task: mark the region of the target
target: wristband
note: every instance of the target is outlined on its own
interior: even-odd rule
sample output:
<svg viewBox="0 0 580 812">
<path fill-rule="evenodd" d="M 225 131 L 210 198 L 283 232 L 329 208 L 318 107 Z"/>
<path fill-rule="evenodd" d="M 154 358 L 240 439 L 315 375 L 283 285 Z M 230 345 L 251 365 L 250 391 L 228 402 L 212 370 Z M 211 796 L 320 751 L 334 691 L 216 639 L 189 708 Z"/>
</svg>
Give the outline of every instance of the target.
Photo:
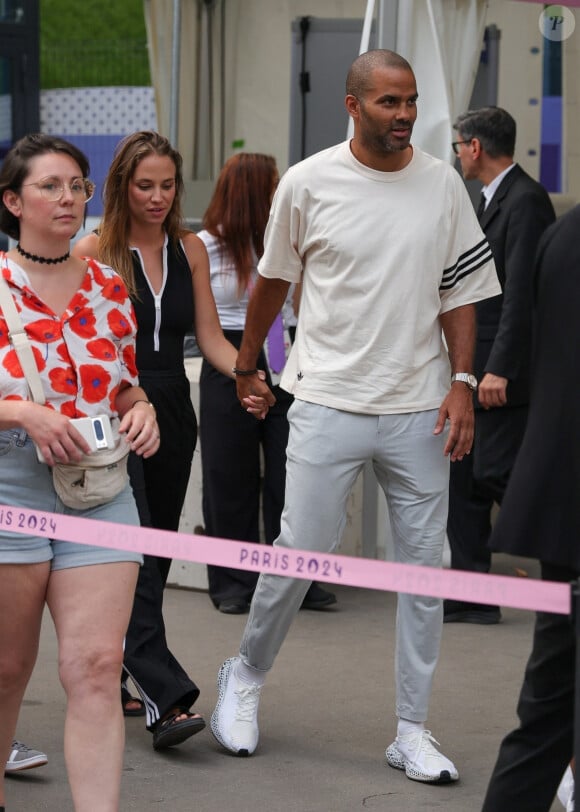
<svg viewBox="0 0 580 812">
<path fill-rule="evenodd" d="M 248 376 L 252 375 L 257 374 L 258 370 L 257 368 L 246 370 L 240 369 L 234 366 L 232 369 L 232 373 L 236 376 Z"/>
</svg>

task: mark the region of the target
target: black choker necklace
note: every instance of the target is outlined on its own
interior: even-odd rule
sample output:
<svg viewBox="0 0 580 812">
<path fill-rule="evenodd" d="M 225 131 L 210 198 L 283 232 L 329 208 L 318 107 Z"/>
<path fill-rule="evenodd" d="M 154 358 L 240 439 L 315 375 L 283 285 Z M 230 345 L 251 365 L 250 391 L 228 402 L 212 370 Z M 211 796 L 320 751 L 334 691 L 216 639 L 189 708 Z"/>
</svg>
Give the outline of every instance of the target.
<svg viewBox="0 0 580 812">
<path fill-rule="evenodd" d="M 33 262 L 44 264 L 54 265 L 62 263 L 69 259 L 70 255 L 69 250 L 62 256 L 55 258 L 48 258 L 29 253 L 22 248 L 18 242 L 16 249 L 20 255 Z"/>
</svg>

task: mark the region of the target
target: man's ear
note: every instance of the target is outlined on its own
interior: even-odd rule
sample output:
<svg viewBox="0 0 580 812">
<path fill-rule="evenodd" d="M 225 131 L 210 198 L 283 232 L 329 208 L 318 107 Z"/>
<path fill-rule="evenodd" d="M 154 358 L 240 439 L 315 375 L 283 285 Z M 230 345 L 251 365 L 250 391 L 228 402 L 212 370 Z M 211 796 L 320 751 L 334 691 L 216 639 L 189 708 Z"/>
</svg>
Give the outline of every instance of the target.
<svg viewBox="0 0 580 812">
<path fill-rule="evenodd" d="M 345 99 L 345 106 L 348 113 L 353 119 L 358 120 L 359 115 L 360 103 L 356 96 L 348 94 Z"/>
<path fill-rule="evenodd" d="M 469 148 L 472 152 L 472 156 L 476 159 L 482 156 L 483 149 L 479 138 L 473 137 L 470 144 Z"/>
</svg>

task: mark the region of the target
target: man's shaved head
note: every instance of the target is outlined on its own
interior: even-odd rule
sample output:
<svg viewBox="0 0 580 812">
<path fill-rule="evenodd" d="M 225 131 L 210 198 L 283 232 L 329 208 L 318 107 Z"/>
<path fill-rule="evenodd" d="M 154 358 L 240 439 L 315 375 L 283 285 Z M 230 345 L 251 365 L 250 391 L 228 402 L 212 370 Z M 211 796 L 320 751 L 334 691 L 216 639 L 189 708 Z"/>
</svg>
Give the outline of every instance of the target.
<svg viewBox="0 0 580 812">
<path fill-rule="evenodd" d="M 376 49 L 364 53 L 357 57 L 350 67 L 346 81 L 346 94 L 354 96 L 359 99 L 364 97 L 371 83 L 371 76 L 373 71 L 378 68 L 397 68 L 414 73 L 408 61 L 394 51 L 383 49 Z"/>
</svg>

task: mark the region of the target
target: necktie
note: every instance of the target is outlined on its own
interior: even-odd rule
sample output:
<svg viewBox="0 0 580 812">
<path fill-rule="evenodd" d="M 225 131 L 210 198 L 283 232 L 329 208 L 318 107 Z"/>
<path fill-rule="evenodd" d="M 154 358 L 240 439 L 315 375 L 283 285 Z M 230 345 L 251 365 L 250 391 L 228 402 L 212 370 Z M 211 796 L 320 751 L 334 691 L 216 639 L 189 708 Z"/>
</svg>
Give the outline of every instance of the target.
<svg viewBox="0 0 580 812">
<path fill-rule="evenodd" d="M 482 216 L 485 210 L 486 204 L 486 200 L 485 196 L 483 192 L 481 192 L 479 205 L 477 211 L 477 216 L 479 220 Z"/>
<path fill-rule="evenodd" d="M 285 365 L 286 359 L 283 322 L 280 312 L 275 319 L 267 335 L 267 351 L 269 365 L 273 373 L 280 373 Z"/>
</svg>

